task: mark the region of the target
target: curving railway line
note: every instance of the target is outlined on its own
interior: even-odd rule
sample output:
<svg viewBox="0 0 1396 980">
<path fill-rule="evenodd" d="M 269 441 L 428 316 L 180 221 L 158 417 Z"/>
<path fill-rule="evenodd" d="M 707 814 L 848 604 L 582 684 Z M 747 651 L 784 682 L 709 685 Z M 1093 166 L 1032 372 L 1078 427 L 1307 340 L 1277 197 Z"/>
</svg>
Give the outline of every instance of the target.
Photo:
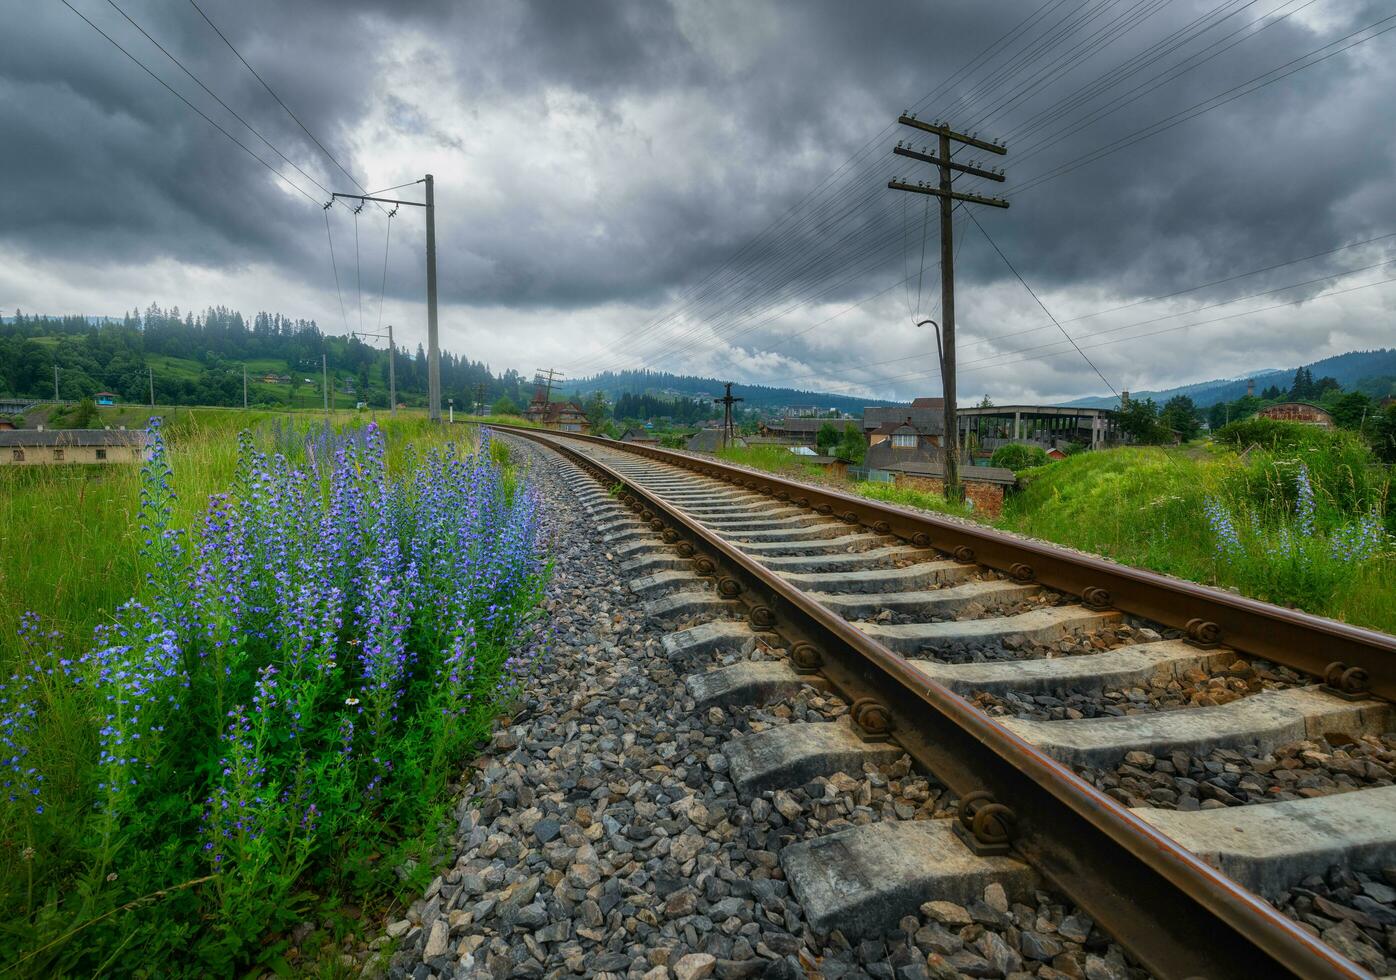
<svg viewBox="0 0 1396 980">
<path fill-rule="evenodd" d="M 587 475 L 582 496 L 652 615 L 675 627 L 664 642 L 673 652 L 759 646 L 771 654 L 689 677 L 685 687 L 699 708 L 761 701 L 814 685 L 840 697 L 848 709 L 837 721 L 793 723 L 738 737 L 725 749 L 735 786 L 751 795 L 906 755 L 960 799 L 954 820 L 903 820 L 858 826 L 783 849 L 780 865 L 813 927 L 854 936 L 883 932 L 930 897 L 964 902 L 996 881 L 1012 896 L 1046 885 L 1071 899 L 1155 976 L 1358 977 L 1384 973 L 1380 938 L 1396 934 L 1390 876 L 1396 873 L 1396 785 L 1362 747 L 1396 747 L 1390 700 L 1396 693 L 1396 638 L 988 530 L 682 454 L 571 434 L 493 427 L 551 448 Z M 1378 878 L 1349 909 L 1305 888 L 1336 867 Z M 1317 758 L 1330 767 L 1317 777 L 1303 767 Z"/>
</svg>

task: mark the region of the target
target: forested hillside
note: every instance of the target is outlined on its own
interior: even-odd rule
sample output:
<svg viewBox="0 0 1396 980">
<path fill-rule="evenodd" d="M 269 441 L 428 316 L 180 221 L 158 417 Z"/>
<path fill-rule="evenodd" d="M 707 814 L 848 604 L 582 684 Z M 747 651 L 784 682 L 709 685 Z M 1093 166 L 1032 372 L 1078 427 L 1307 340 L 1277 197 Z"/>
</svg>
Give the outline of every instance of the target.
<svg viewBox="0 0 1396 980">
<path fill-rule="evenodd" d="M 585 394 L 599 390 L 614 400 L 624 394 L 664 394 L 694 397 L 710 397 L 723 394 L 723 379 L 640 370 L 628 370 L 616 372 L 609 371 L 568 383 L 567 391 Z M 838 410 L 858 415 L 866 405 L 890 405 L 894 402 L 824 393 L 799 389 L 742 384 L 733 384 L 733 395 L 744 399 L 743 409 L 783 409 L 792 405 Z M 925 393 L 935 397 L 940 394 L 938 387 Z"/>
<path fill-rule="evenodd" d="M 35 317 L 18 312 L 0 323 L 0 397 L 53 398 L 56 365 L 59 395 L 71 401 L 109 390 L 125 401 L 148 402 L 152 377 L 157 404 L 242 405 L 243 367 L 248 370 L 250 403 L 265 406 L 313 406 L 321 404 L 321 365 L 323 354 L 339 404 L 361 400 L 375 407 L 388 406 L 388 355 L 384 346 L 374 347 L 352 337 L 325 335 L 314 322 L 262 312 L 249 322 L 238 312 L 217 306 L 197 315 L 151 305 L 143 314 L 131 312 L 122 319 L 96 323 L 83 316 Z M 443 351 L 441 365 L 443 398 L 454 398 L 458 408 L 475 402 L 475 385 L 484 384 L 487 404 L 505 395 L 517 402 L 526 402 L 533 392 L 527 380 L 512 370 L 495 377 L 486 365 Z M 399 347 L 396 363 L 397 396 L 406 405 L 426 404 L 427 372 L 425 349 L 419 344 L 414 353 Z"/>
</svg>

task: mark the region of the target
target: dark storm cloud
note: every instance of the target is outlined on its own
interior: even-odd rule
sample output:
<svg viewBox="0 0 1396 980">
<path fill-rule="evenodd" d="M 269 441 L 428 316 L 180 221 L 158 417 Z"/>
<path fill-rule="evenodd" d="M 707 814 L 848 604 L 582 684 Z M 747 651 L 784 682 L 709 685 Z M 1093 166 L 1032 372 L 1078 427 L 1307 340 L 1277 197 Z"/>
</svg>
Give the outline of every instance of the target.
<svg viewBox="0 0 1396 980">
<path fill-rule="evenodd" d="M 443 299 L 560 314 L 610 304 L 663 305 L 733 254 L 950 72 L 1037 8 L 1028 2 L 779 3 L 539 2 L 208 2 L 208 13 L 351 173 L 409 180 L 419 152 L 438 160 Z M 1127 297 L 1161 293 L 1381 232 L 1394 208 L 1390 41 L 1385 37 L 1016 197 L 1011 211 L 979 217 L 1035 285 Z M 222 270 L 269 263 L 327 289 L 324 219 L 59 4 L 44 3 L 0 39 L 0 118 L 6 178 L 0 188 L 0 238 L 36 262 L 54 259 L 133 263 L 167 259 Z M 1008 193 L 1031 178 L 1379 18 L 1386 3 L 1241 4 L 1216 38 L 1268 10 L 1303 12 L 1277 24 L 1047 150 L 1031 151 L 1050 130 L 1013 140 L 1049 104 L 1221 1 L 1179 0 L 1120 37 L 1117 44 L 1059 76 L 1061 48 L 1028 65 L 1022 75 L 951 89 L 922 112 L 965 99 L 956 118 L 968 119 L 1033 78 L 1052 82 L 984 127 L 1010 139 Z M 325 188 L 349 189 L 347 179 L 265 93 L 188 4 L 132 0 L 123 7 Z M 847 274 L 853 247 L 834 253 L 831 242 L 872 215 L 895 230 L 903 219 L 880 184 L 915 167 L 889 157 L 895 133 L 875 147 L 876 166 L 854 172 L 873 193 L 839 222 L 796 221 L 749 285 L 797 299 Z M 317 199 L 324 195 L 222 112 L 103 1 L 72 0 L 83 12 Z M 781 340 L 734 284 L 700 311 L 754 352 Z M 390 294 L 420 295 L 420 224 L 395 225 Z M 969 229 L 961 271 L 964 287 L 1005 281 L 1000 259 Z M 824 302 L 854 302 L 888 281 L 886 269 L 829 291 Z M 816 366 L 838 355 L 805 339 L 787 347 Z M 335 211 L 337 248 L 353 240 L 351 218 Z M 1123 91 L 1154 74 L 1151 67 L 1113 91 Z M 380 216 L 361 230 L 377 241 Z M 1341 268 L 1342 255 L 1317 265 Z"/>
</svg>

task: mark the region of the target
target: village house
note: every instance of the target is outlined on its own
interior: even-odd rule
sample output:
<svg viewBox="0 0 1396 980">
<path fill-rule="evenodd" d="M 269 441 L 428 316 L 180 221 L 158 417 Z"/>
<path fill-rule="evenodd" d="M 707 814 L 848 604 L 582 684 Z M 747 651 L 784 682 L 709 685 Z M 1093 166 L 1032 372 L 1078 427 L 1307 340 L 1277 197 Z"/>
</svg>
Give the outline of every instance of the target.
<svg viewBox="0 0 1396 980">
<path fill-rule="evenodd" d="M 0 432 L 0 465 L 140 463 L 146 456 L 146 438 L 143 430 L 80 429 L 66 430 L 16 429 Z"/>
<path fill-rule="evenodd" d="M 657 447 L 660 439 L 647 429 L 633 427 L 625 429 L 618 441 L 631 444 Z"/>
<path fill-rule="evenodd" d="M 119 396 L 111 392 L 98 392 L 93 396 L 95 403 L 99 406 L 112 406 L 116 404 Z"/>
<path fill-rule="evenodd" d="M 533 423 L 563 431 L 585 433 L 589 432 L 591 424 L 581 407 L 572 402 L 552 402 L 547 400 L 543 389 L 539 388 L 525 413 L 525 418 Z"/>
<path fill-rule="evenodd" d="M 1256 417 L 1274 420 L 1296 422 L 1330 429 L 1334 427 L 1334 422 L 1330 413 L 1318 406 L 1305 402 L 1294 401 L 1282 403 L 1264 408 L 1256 413 Z"/>
<path fill-rule="evenodd" d="M 724 447 L 724 429 L 720 428 L 702 428 L 688 440 L 685 447 L 688 451 L 711 453 L 715 453 Z M 745 440 L 738 436 L 733 436 L 729 443 L 729 447 L 742 448 L 746 446 Z"/>
<path fill-rule="evenodd" d="M 926 464 L 939 463 L 943 458 L 943 450 L 940 445 L 941 429 L 927 430 L 915 424 L 909 415 L 900 421 L 892 420 L 885 421 L 867 434 L 869 444 L 864 462 L 865 466 L 872 469 L 893 470 L 902 464 L 911 463 Z"/>
</svg>

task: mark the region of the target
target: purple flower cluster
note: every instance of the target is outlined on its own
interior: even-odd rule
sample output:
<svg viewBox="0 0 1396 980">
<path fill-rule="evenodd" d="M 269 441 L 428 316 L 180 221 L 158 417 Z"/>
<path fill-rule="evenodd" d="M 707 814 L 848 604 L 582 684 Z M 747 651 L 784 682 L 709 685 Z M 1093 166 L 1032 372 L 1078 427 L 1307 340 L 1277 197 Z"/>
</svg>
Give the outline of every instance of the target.
<svg viewBox="0 0 1396 980">
<path fill-rule="evenodd" d="M 283 452 L 263 453 L 249 433 L 240 437 L 238 465 L 230 492 L 214 495 L 190 534 L 175 527 L 172 475 L 158 418 L 149 428 L 150 455 L 141 473 L 141 525 L 148 594 L 123 606 L 88 654 L 69 664 L 39 651 L 0 686 L 0 801 L 40 809 L 41 774 L 31 758 L 37 711 L 33 685 L 53 674 L 90 699 L 95 720 L 96 765 L 91 802 L 110 828 L 163 852 L 195 848 L 227 880 L 249 890 L 294 873 L 316 853 L 333 854 L 335 835 L 389 824 L 379 813 L 391 805 L 420 808 L 421 779 L 465 750 L 472 728 L 461 717 L 488 718 L 503 694 L 514 691 L 530 667 L 528 653 L 517 651 L 541 589 L 538 497 L 492 461 L 488 437 L 468 455 L 448 444 L 390 467 L 384 433 L 374 424 L 341 436 L 328 429 L 307 442 L 304 467 Z M 203 800 L 198 829 L 163 819 L 169 799 Z M 36 619 L 26 619 L 21 642 L 43 647 Z"/>
</svg>

